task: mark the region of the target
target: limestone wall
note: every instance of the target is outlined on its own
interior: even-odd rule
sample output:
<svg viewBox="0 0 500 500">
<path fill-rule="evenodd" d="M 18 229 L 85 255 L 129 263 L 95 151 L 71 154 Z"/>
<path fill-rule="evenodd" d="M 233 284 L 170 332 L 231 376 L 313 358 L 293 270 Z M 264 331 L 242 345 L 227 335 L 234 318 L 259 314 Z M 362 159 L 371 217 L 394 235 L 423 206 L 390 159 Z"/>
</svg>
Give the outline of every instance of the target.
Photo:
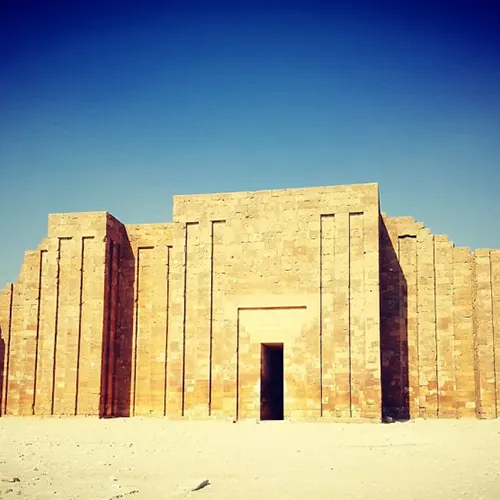
<svg viewBox="0 0 500 500">
<path fill-rule="evenodd" d="M 0 415 L 4 415 L 7 396 L 7 391 L 9 360 L 11 330 L 13 291 L 13 285 L 9 284 L 4 290 L 0 291 Z"/>
<path fill-rule="evenodd" d="M 110 324 L 109 346 L 106 351 L 105 371 L 107 379 L 105 399 L 105 415 L 118 415 L 122 416 L 145 415 L 161 416 L 166 414 L 166 389 L 167 345 L 170 308 L 169 304 L 172 238 L 171 224 L 147 224 L 123 226 L 116 221 L 116 231 L 110 231 L 113 256 L 108 260 L 113 263 L 108 270 L 110 307 L 108 320 Z"/>
<path fill-rule="evenodd" d="M 224 415 L 239 418 L 258 418 L 260 403 L 260 345 L 264 342 L 283 342 L 285 362 L 285 418 L 322 417 L 377 417 L 380 413 L 379 301 L 378 284 L 378 188 L 375 184 L 328 188 L 174 197 L 171 325 L 169 336 L 168 390 L 167 411 L 169 415 L 195 418 Z"/>
<path fill-rule="evenodd" d="M 420 223 L 411 218 L 393 218 L 383 217 L 381 226 L 381 338 L 383 403 L 386 413 L 398 416 L 441 418 L 497 418 L 499 365 L 496 361 L 500 350 L 498 332 L 500 317 L 500 252 L 485 250 L 471 252 L 465 248 L 458 248 L 445 236 L 433 235 Z"/>
<path fill-rule="evenodd" d="M 104 297 L 105 242 L 107 214 L 103 213 L 65 214 L 49 216 L 48 236 L 35 251 L 26 252 L 24 261 L 17 284 L 8 286 L 0 295 L 0 322 L 4 355 L 2 379 L 2 407 L 4 413 L 15 415 L 49 415 L 98 414 L 100 393 Z"/>
<path fill-rule="evenodd" d="M 378 185 L 359 185 L 174 197 L 173 223 L 124 225 L 106 212 L 50 215 L 48 235 L 35 251 L 26 252 L 18 281 L 0 292 L 0 413 L 15 415 L 89 415 L 112 416 L 153 415 L 174 418 L 260 418 L 261 344 L 284 343 L 284 418 L 379 418 L 381 413 L 400 418 L 498 418 L 500 370 L 500 251 L 458 249 L 444 236 L 437 236 L 410 217 L 393 218 L 379 213 Z"/>
<path fill-rule="evenodd" d="M 48 236 L 35 251 L 26 253 L 24 263 L 17 283 L 6 287 L 0 294 L 0 364 L 1 412 L 13 415 L 165 415 L 166 345 L 171 241 L 168 224 L 134 225 L 125 226 L 107 213 L 50 215 Z"/>
</svg>

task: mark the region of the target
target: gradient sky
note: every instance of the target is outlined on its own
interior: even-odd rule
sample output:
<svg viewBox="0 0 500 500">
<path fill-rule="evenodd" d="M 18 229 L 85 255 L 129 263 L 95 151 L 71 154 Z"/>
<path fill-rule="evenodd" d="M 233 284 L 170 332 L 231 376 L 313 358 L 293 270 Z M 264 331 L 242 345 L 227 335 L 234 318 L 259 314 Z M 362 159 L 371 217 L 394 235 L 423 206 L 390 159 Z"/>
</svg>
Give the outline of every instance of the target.
<svg viewBox="0 0 500 500">
<path fill-rule="evenodd" d="M 379 182 L 382 209 L 390 215 L 412 215 L 437 234 L 448 234 L 457 246 L 500 248 L 500 50 L 499 9 L 494 1 L 330 2 L 330 7 L 314 2 L 147 2 L 42 1 L 4 0 L 0 1 L 0 286 L 17 279 L 25 249 L 35 249 L 46 233 L 48 213 L 106 210 L 125 223 L 170 221 L 173 194 Z"/>
</svg>

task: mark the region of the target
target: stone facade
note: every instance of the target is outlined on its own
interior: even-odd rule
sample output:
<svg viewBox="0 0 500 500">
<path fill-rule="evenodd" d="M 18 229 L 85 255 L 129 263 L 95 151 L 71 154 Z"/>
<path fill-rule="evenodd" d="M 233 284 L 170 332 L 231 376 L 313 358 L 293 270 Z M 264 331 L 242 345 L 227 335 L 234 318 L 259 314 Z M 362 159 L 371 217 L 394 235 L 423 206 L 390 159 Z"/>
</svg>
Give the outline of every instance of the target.
<svg viewBox="0 0 500 500">
<path fill-rule="evenodd" d="M 380 213 L 377 184 L 358 185 L 174 197 L 173 223 L 126 225 L 105 212 L 49 215 L 48 235 L 34 252 L 27 252 L 18 282 L 0 291 L 0 412 L 9 415 L 97 415 L 101 417 L 147 415 L 175 418 L 284 419 L 380 419 L 382 415 L 398 418 L 497 418 L 500 361 L 500 251 L 457 249 L 445 236 L 434 236 L 412 217 L 392 218 Z"/>
</svg>

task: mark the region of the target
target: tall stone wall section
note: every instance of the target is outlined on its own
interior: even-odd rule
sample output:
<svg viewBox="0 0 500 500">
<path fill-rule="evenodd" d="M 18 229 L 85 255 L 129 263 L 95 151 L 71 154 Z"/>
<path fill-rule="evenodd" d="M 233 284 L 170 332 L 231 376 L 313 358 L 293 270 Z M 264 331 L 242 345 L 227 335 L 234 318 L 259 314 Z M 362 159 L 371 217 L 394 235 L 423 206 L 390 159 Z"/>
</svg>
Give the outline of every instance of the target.
<svg viewBox="0 0 500 500">
<path fill-rule="evenodd" d="M 110 306 L 107 318 L 110 334 L 105 336 L 104 370 L 107 381 L 104 397 L 106 416 L 166 416 L 166 399 L 167 395 L 166 374 L 168 360 L 167 343 L 169 330 L 171 253 L 172 245 L 172 224 L 156 224 L 122 225 L 115 220 L 114 226 L 110 232 L 110 266 L 108 270 L 108 293 Z"/>
<path fill-rule="evenodd" d="M 260 409 L 260 347 L 262 342 L 284 342 L 285 361 L 285 418 L 377 418 L 380 413 L 380 362 L 378 344 L 378 190 L 376 185 L 186 197 L 176 198 L 174 224 L 123 225 L 107 213 L 51 215 L 48 236 L 36 251 L 27 253 L 19 281 L 0 294 L 0 315 L 4 347 L 2 378 L 5 386 L 2 407 L 7 414 L 128 416 L 133 415 L 166 415 L 172 418 L 258 418 Z"/>
<path fill-rule="evenodd" d="M 100 399 L 102 334 L 104 302 L 103 297 L 104 282 L 107 214 L 103 213 L 65 214 L 49 216 L 48 236 L 35 251 L 26 252 L 18 283 L 9 285 L 0 294 L 0 324 L 2 331 L 1 347 L 3 355 L 0 359 L 2 394 L 2 413 L 14 415 L 54 415 L 99 414 Z"/>
<path fill-rule="evenodd" d="M 383 216 L 381 220 L 381 338 L 383 405 L 385 414 L 398 417 L 455 418 L 498 418 L 499 393 L 498 388 L 500 341 L 500 251 L 482 250 L 471 252 L 466 248 L 458 248 L 445 236 L 433 235 L 420 223 L 409 217 L 391 218 Z"/>
<path fill-rule="evenodd" d="M 175 418 L 202 418 L 223 416 L 240 419 L 260 417 L 260 349 L 262 343 L 284 343 L 285 418 L 377 418 L 380 414 L 380 353 L 379 349 L 378 236 L 379 225 L 378 189 L 376 185 L 174 197 L 171 323 L 169 337 L 168 391 L 167 414 Z"/>
<path fill-rule="evenodd" d="M 35 251 L 26 253 L 24 263 L 17 283 L 6 287 L 0 294 L 0 364 L 1 414 L 20 415 L 97 415 L 101 416 L 164 415 L 166 406 L 166 351 L 171 238 L 168 224 L 123 225 L 107 213 L 50 215 L 48 236 Z"/>
<path fill-rule="evenodd" d="M 10 346 L 13 300 L 13 285 L 9 284 L 0 293 L 0 415 L 5 414 L 7 395 L 8 376 L 10 357 Z"/>
<path fill-rule="evenodd" d="M 0 291 L 0 415 L 35 415 L 166 416 L 170 418 L 260 418 L 261 344 L 284 343 L 285 418 L 379 418 L 381 413 L 399 418 L 495 418 L 499 417 L 500 349 L 500 251 L 457 248 L 444 236 L 435 235 L 411 217 L 392 218 L 379 213 L 378 186 L 363 185 L 175 197 L 173 223 L 124 225 L 106 212 L 50 215 L 48 234 L 36 250 L 27 253 L 17 282 Z"/>
</svg>

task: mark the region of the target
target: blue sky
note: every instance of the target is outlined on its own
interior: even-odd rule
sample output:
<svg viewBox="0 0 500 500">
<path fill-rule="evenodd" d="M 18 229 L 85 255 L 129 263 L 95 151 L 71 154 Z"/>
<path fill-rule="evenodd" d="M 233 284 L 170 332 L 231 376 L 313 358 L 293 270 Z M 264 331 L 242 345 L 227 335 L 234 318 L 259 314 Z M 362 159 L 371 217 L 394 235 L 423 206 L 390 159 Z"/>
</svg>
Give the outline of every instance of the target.
<svg viewBox="0 0 500 500">
<path fill-rule="evenodd" d="M 422 221 L 436 234 L 448 234 L 457 246 L 500 248 L 498 191 L 500 187 L 500 41 L 497 2 L 332 2 L 328 5 L 310 2 L 136 2 L 73 2 L 4 0 L 0 7 L 0 286 L 17 279 L 25 249 L 35 249 L 46 233 L 47 213 L 106 210 L 126 223 L 170 221 L 173 194 L 379 182 L 382 210 L 391 215 L 411 215 Z"/>
</svg>

